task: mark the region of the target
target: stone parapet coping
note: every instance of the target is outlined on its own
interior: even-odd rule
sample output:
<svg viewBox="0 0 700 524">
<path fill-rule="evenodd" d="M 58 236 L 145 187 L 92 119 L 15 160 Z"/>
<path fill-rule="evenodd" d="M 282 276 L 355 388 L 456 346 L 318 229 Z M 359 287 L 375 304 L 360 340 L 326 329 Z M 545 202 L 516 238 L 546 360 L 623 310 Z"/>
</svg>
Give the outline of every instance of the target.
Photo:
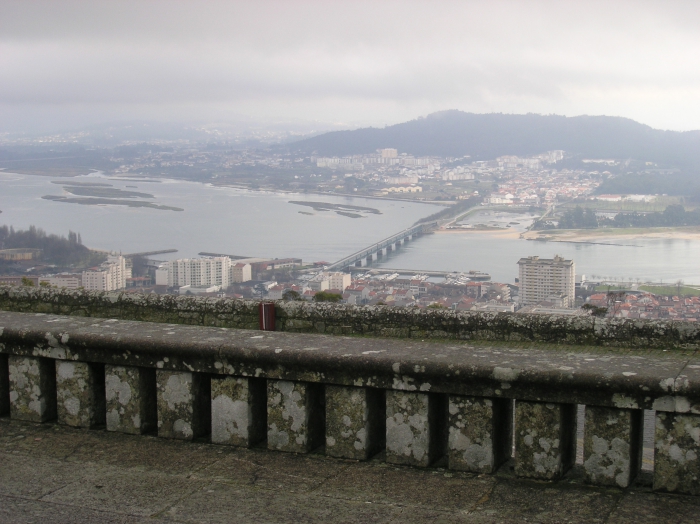
<svg viewBox="0 0 700 524">
<path fill-rule="evenodd" d="M 0 352 L 5 354 L 199 373 L 275 379 L 398 390 L 587 405 L 700 414 L 700 357 L 695 352 L 631 351 L 620 353 L 589 352 L 573 346 L 555 351 L 533 347 L 524 348 L 458 343 L 444 343 L 254 331 L 53 315 L 0 312 Z"/>
<path fill-rule="evenodd" d="M 277 301 L 275 305 L 275 330 L 284 332 L 371 336 L 384 338 L 511 342 L 527 342 L 604 347 L 674 349 L 700 349 L 700 323 L 684 321 L 609 319 L 588 316 L 530 315 L 506 313 L 465 312 L 382 306 L 363 306 Z M 244 329 L 259 329 L 258 301 L 117 292 L 98 292 L 18 286 L 0 286 L 0 310 L 64 315 Z"/>
</svg>

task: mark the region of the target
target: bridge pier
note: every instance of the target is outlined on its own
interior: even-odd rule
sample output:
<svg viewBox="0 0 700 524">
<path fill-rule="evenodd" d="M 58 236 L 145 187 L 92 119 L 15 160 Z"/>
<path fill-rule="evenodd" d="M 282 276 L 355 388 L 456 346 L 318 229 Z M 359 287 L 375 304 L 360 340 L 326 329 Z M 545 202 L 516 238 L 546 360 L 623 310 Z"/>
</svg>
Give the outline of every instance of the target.
<svg viewBox="0 0 700 524">
<path fill-rule="evenodd" d="M 328 266 L 328 270 L 337 270 L 340 268 L 350 266 L 361 267 L 364 265 L 362 261 L 369 263 L 380 258 L 401 247 L 401 245 L 413 240 L 424 233 L 438 227 L 438 222 L 423 223 L 404 230 L 367 247 Z"/>
</svg>

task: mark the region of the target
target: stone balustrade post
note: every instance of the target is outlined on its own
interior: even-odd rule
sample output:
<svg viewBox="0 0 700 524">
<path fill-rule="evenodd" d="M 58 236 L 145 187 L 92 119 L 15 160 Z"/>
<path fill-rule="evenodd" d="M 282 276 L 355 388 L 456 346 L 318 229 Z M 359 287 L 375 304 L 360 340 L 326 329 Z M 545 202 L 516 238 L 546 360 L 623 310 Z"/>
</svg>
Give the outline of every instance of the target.
<svg viewBox="0 0 700 524">
<path fill-rule="evenodd" d="M 157 423 L 156 394 L 156 374 L 154 369 L 125 366 L 119 366 L 105 365 L 106 424 L 106 430 L 130 434 L 141 434 L 155 431 Z"/>
<path fill-rule="evenodd" d="M 300 453 L 306 453 L 321 445 L 323 441 L 325 422 L 325 417 L 323 385 L 314 383 L 296 382 L 281 380 L 268 380 L 267 389 L 267 443 L 268 449 Z"/>
<path fill-rule="evenodd" d="M 265 438 L 266 428 L 266 384 L 264 379 L 259 379 L 228 376 L 224 377 L 213 377 L 211 381 L 211 414 L 212 420 L 211 439 L 213 443 L 247 447 L 254 445 Z"/>
<path fill-rule="evenodd" d="M 445 443 L 442 437 L 446 435 L 446 415 L 447 401 L 446 396 L 395 390 L 389 390 L 386 394 L 386 461 L 391 463 L 427 467 L 445 453 Z"/>
<path fill-rule="evenodd" d="M 385 404 L 384 391 L 372 388 L 351 387 L 327 385 L 325 389 L 326 409 L 326 455 L 341 458 L 360 460 L 366 460 L 383 449 L 385 440 L 385 429 L 384 422 Z"/>
<path fill-rule="evenodd" d="M 497 399 L 450 395 L 448 408 L 449 430 L 448 453 L 448 465 L 449 469 L 481 473 L 491 473 L 511 457 L 512 443 L 513 402 L 509 399 Z"/>
<path fill-rule="evenodd" d="M 556 479 L 563 475 L 575 462 L 576 427 L 576 405 L 521 401 L 515 400 L 515 475 L 546 480 Z"/>
<path fill-rule="evenodd" d="M 191 440 L 207 434 L 211 431 L 211 386 L 209 377 L 199 373 L 157 370 L 156 374 L 158 421 L 158 437 Z"/>
<path fill-rule="evenodd" d="M 33 422 L 45 422 L 56 418 L 56 375 L 54 361 L 51 359 L 35 357 L 23 357 L 11 355 L 8 362 L 10 392 L 9 392 L 11 417 L 15 419 Z"/>
<path fill-rule="evenodd" d="M 641 467 L 641 463 L 643 444 L 643 410 L 609 408 L 592 406 L 586 406 L 585 411 L 584 436 L 584 471 L 586 481 L 598 485 L 616 486 L 625 488 L 629 486 L 637 475 Z"/>
<path fill-rule="evenodd" d="M 8 356 L 4 354 L 0 354 L 0 416 L 4 416 L 10 413 L 10 401 L 9 392 L 10 388 L 9 383 L 9 375 Z"/>
<path fill-rule="evenodd" d="M 57 408 L 58 422 L 65 425 L 90 428 L 105 424 L 105 383 L 104 366 L 82 362 L 55 360 Z"/>
<path fill-rule="evenodd" d="M 654 490 L 700 495 L 700 415 L 657 411 L 656 416 L 654 470 L 654 477 L 653 486 Z"/>
</svg>

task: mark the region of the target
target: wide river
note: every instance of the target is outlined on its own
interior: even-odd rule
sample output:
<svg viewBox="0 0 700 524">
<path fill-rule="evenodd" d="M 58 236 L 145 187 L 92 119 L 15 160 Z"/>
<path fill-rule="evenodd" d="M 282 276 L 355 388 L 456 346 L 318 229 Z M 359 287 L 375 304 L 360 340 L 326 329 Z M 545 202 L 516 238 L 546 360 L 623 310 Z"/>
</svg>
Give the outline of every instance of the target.
<svg viewBox="0 0 700 524">
<path fill-rule="evenodd" d="M 297 257 L 309 261 L 334 261 L 401 230 L 441 208 L 431 205 L 387 200 L 249 191 L 174 180 L 123 180 L 95 174 L 67 179 L 14 174 L 0 171 L 0 223 L 23 229 L 35 224 L 48 232 L 66 235 L 70 229 L 81 233 L 83 243 L 93 248 L 129 253 L 174 248 L 177 253 L 155 257 L 161 259 L 196 256 L 199 252 L 268 257 Z M 518 258 L 533 255 L 548 257 L 558 254 L 575 261 L 577 275 L 674 282 L 680 279 L 687 283 L 700 284 L 700 240 L 660 239 L 602 240 L 606 245 L 526 241 L 504 232 L 451 232 L 427 235 L 409 244 L 379 265 L 391 268 L 456 271 L 478 270 L 490 273 L 495 281 L 512 282 L 517 275 Z M 153 195 L 153 199 L 137 196 L 131 200 L 185 209 L 178 211 L 109 205 L 84 205 L 41 199 L 46 195 L 80 198 L 65 191 L 61 184 L 109 183 L 111 188 Z M 527 216 L 508 213 L 486 212 L 471 216 L 465 223 L 510 226 L 510 231 L 521 232 L 529 222 Z M 343 209 L 339 211 L 363 215 L 360 219 L 339 214 L 333 209 L 320 209 L 289 202 L 313 202 L 375 209 Z"/>
</svg>

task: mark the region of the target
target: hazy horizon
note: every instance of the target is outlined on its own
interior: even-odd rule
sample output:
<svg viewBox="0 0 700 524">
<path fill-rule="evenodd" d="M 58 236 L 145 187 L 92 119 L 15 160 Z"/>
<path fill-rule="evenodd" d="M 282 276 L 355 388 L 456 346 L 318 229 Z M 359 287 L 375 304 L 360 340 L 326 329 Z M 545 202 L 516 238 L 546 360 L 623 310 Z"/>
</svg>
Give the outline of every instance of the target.
<svg viewBox="0 0 700 524">
<path fill-rule="evenodd" d="M 448 108 L 477 113 L 602 115 L 626 117 L 658 129 L 700 130 L 700 57 L 700 4 L 692 2 L 580 2 L 575 5 L 552 2 L 426 2 L 336 3 L 312 1 L 206 2 L 156 0 L 147 2 L 4 0 L 0 4 L 0 123 L 0 131 L 45 131 L 131 121 L 174 122 L 310 122 L 339 128 L 392 125 Z"/>
</svg>

